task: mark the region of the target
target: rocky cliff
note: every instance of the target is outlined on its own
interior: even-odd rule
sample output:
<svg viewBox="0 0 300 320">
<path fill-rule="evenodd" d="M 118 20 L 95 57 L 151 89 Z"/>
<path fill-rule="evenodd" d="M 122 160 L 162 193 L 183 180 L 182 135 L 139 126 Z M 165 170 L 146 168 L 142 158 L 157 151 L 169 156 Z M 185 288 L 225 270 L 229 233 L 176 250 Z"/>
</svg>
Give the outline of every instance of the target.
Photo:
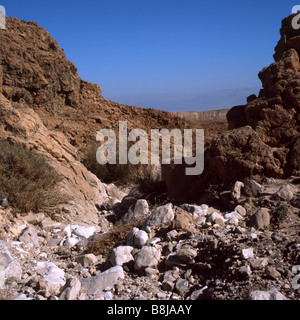
<svg viewBox="0 0 300 320">
<path fill-rule="evenodd" d="M 262 70 L 259 74 L 263 87 L 258 98 L 254 95 L 247 98 L 247 105 L 234 107 L 226 114 L 229 125 L 229 131 L 224 132 L 215 139 L 205 153 L 205 169 L 202 175 L 195 177 L 186 177 L 182 166 L 164 166 L 163 175 L 169 187 L 171 197 L 179 201 L 197 199 L 212 185 L 231 185 L 237 180 L 242 180 L 248 177 L 256 175 L 262 177 L 287 177 L 300 172 L 300 117 L 299 113 L 300 107 L 300 64 L 299 60 L 300 48 L 300 31 L 292 28 L 291 22 L 293 15 L 282 20 L 281 38 L 275 49 L 275 62 Z M 175 181 L 181 181 L 180 185 Z"/>
<path fill-rule="evenodd" d="M 47 159 L 51 165 L 63 178 L 57 191 L 62 193 L 62 198 L 70 199 L 58 209 L 58 216 L 62 219 L 76 219 L 81 222 L 98 224 L 97 207 L 107 200 L 107 194 L 104 185 L 90 172 L 82 164 L 86 148 L 96 140 L 96 135 L 99 130 L 109 128 L 118 129 L 119 120 L 128 121 L 128 130 L 135 128 L 140 128 L 148 131 L 152 128 L 170 128 L 183 127 L 185 122 L 172 114 L 152 109 L 145 110 L 140 108 L 121 105 L 104 99 L 101 94 L 101 88 L 97 85 L 84 81 L 78 76 L 77 71 L 73 63 L 67 60 L 64 52 L 46 30 L 33 22 L 20 21 L 16 18 L 7 18 L 5 30 L 0 30 L 0 138 L 9 140 L 13 143 L 19 143 L 37 152 Z"/>
</svg>

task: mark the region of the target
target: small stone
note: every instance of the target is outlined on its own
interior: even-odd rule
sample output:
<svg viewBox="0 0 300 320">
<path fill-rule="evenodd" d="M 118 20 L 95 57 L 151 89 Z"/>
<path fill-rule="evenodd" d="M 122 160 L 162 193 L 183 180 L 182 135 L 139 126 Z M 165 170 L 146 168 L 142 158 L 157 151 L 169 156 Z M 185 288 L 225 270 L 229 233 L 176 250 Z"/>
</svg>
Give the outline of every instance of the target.
<svg viewBox="0 0 300 320">
<path fill-rule="evenodd" d="M 246 248 L 248 249 L 243 249 L 242 252 L 242 257 L 247 260 L 248 259 L 252 258 L 254 255 L 253 248 Z"/>
<path fill-rule="evenodd" d="M 87 267 L 96 265 L 98 261 L 97 257 L 93 254 L 86 254 L 84 255 L 78 256 L 75 260 L 75 262 L 80 263 L 83 267 Z"/>
<path fill-rule="evenodd" d="M 74 237 L 69 237 L 65 240 L 64 245 L 69 245 L 67 246 L 74 247 L 79 241 L 79 239 Z"/>
<path fill-rule="evenodd" d="M 198 254 L 196 249 L 189 245 L 183 245 L 178 249 L 176 253 L 179 259 L 185 263 L 187 263 L 188 264 L 193 262 L 197 255 Z"/>
<path fill-rule="evenodd" d="M 234 186 L 231 192 L 231 195 L 232 199 L 236 201 L 240 199 L 241 195 L 241 190 L 244 186 L 244 183 L 243 183 L 239 181 L 237 181 Z"/>
<path fill-rule="evenodd" d="M 95 227 L 87 227 L 79 226 L 73 231 L 73 235 L 74 234 L 79 237 L 85 239 L 87 239 L 93 235 L 94 235 L 95 231 L 96 231 Z"/>
<path fill-rule="evenodd" d="M 39 241 L 37 233 L 34 227 L 34 226 L 31 225 L 23 230 L 20 235 L 18 239 L 20 241 L 25 243 L 26 244 L 32 244 L 36 247 L 39 247 Z"/>
<path fill-rule="evenodd" d="M 45 217 L 44 213 L 38 213 L 40 214 L 36 214 L 28 218 L 27 221 L 28 223 L 34 225 L 38 225 L 43 221 Z"/>
<path fill-rule="evenodd" d="M 265 270 L 267 276 L 270 277 L 270 278 L 275 280 L 281 278 L 281 273 L 277 271 L 277 269 L 273 267 L 269 266 L 267 266 Z"/>
<path fill-rule="evenodd" d="M 59 299 L 62 300 L 75 300 L 78 298 L 81 288 L 81 284 L 80 280 L 76 279 L 68 279 L 63 289 Z"/>
<path fill-rule="evenodd" d="M 177 208 L 175 219 L 172 222 L 172 229 L 179 231 L 186 230 L 188 229 L 192 221 L 192 215 L 188 213 L 180 208 Z"/>
<path fill-rule="evenodd" d="M 167 294 L 163 292 L 159 292 L 156 294 L 157 298 L 162 299 L 164 300 L 168 298 L 168 294 Z"/>
<path fill-rule="evenodd" d="M 173 241 L 177 238 L 178 234 L 179 233 L 175 230 L 173 230 L 169 232 L 166 234 L 166 240 L 169 241 Z"/>
<path fill-rule="evenodd" d="M 245 183 L 244 184 L 243 192 L 246 196 L 251 197 L 258 197 L 262 192 L 262 186 L 254 180 L 252 179 L 246 179 Z"/>
<path fill-rule="evenodd" d="M 265 268 L 268 264 L 269 261 L 268 258 L 252 258 L 250 261 L 250 265 L 253 270 L 259 270 Z"/>
<path fill-rule="evenodd" d="M 176 281 L 175 288 L 176 290 L 179 295 L 183 297 L 188 291 L 189 289 L 189 282 L 187 280 L 180 278 Z"/>
<path fill-rule="evenodd" d="M 145 221 L 142 228 L 143 230 L 147 230 L 148 227 L 150 227 L 154 226 L 158 228 L 166 228 L 170 226 L 175 217 L 175 215 L 171 203 L 162 206 L 154 209 L 150 215 Z"/>
<path fill-rule="evenodd" d="M 150 276 L 155 275 L 159 273 L 157 269 L 153 268 L 146 268 L 145 270 L 145 274 L 146 276 Z"/>
<path fill-rule="evenodd" d="M 162 284 L 162 288 L 164 291 L 168 291 L 169 292 L 173 291 L 174 287 L 175 287 L 175 283 L 170 281 L 164 281 Z"/>
<path fill-rule="evenodd" d="M 48 232 L 53 230 L 54 229 L 59 229 L 61 226 L 61 224 L 57 222 L 55 222 L 51 220 L 46 219 L 42 221 L 40 225 L 41 225 L 41 228 Z"/>
<path fill-rule="evenodd" d="M 240 205 L 238 205 L 235 209 L 234 211 L 236 212 L 243 217 L 245 217 L 247 213 L 246 209 L 242 206 Z"/>
<path fill-rule="evenodd" d="M 258 229 L 265 229 L 269 227 L 270 223 L 270 217 L 269 210 L 265 208 L 260 208 L 255 214 L 250 217 L 250 222 L 249 220 L 250 226 L 256 227 L 254 228 Z"/>
<path fill-rule="evenodd" d="M 145 200 L 141 200 L 143 199 L 139 200 L 138 200 L 135 205 L 131 206 L 128 211 L 122 219 L 122 222 L 126 223 L 134 221 L 141 221 L 142 219 L 146 219 L 149 215 L 150 214 L 148 202 Z"/>
<path fill-rule="evenodd" d="M 235 233 L 240 234 L 246 234 L 247 233 L 247 229 L 240 226 L 237 226 L 234 230 Z"/>
<path fill-rule="evenodd" d="M 36 268 L 36 270 L 43 270 L 47 273 L 44 277 L 40 279 L 38 283 L 40 290 L 43 290 L 45 297 L 55 296 L 55 295 L 59 294 L 61 289 L 65 284 L 65 278 L 64 280 L 65 273 L 63 270 L 59 268 L 54 264 L 50 262 L 38 262 Z"/>
<path fill-rule="evenodd" d="M 251 273 L 251 269 L 250 266 L 243 266 L 238 269 L 240 270 L 238 270 L 240 275 L 244 278 L 248 278 L 250 277 L 252 272 Z"/>
<path fill-rule="evenodd" d="M 147 242 L 149 238 L 147 233 L 146 232 L 142 230 L 138 230 L 134 235 L 134 240 L 133 238 L 134 246 L 138 248 L 142 248 Z"/>
<path fill-rule="evenodd" d="M 220 213 L 214 212 L 212 214 L 208 216 L 207 221 L 212 223 L 216 223 L 216 220 L 218 220 L 218 222 L 221 221 L 224 223 L 226 222 L 226 220 Z"/>
<path fill-rule="evenodd" d="M 119 278 L 120 279 L 124 279 L 124 272 L 122 267 L 120 266 L 116 266 L 112 268 L 111 268 L 100 274 L 99 275 L 87 278 L 81 280 L 81 289 L 82 293 L 85 293 L 89 295 L 94 295 L 97 293 L 101 294 L 100 293 L 104 291 L 110 291 L 117 283 Z"/>
<path fill-rule="evenodd" d="M 293 199 L 294 195 L 294 191 L 291 185 L 283 185 L 275 195 L 276 196 L 280 199 L 286 201 L 291 201 Z"/>
</svg>

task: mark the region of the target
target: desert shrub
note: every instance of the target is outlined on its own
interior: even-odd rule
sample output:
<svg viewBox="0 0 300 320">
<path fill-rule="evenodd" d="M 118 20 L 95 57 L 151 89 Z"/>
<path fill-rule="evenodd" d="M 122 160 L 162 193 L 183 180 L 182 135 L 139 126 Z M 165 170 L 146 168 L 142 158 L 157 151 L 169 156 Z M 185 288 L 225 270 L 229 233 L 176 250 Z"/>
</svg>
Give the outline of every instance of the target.
<svg viewBox="0 0 300 320">
<path fill-rule="evenodd" d="M 167 194 L 167 188 L 165 182 L 162 180 L 160 170 L 157 166 L 140 164 L 136 165 L 129 163 L 125 165 L 118 164 L 118 153 L 117 156 L 117 164 L 111 164 L 101 165 L 97 162 L 96 155 L 98 144 L 94 142 L 87 150 L 85 159 L 83 162 L 87 168 L 89 170 L 93 173 L 104 183 L 113 183 L 117 185 L 136 185 L 143 199 L 145 199 L 151 204 L 160 204 L 164 202 Z"/>
<path fill-rule="evenodd" d="M 99 178 L 102 182 L 107 183 L 114 183 L 117 185 L 129 183 L 134 183 L 136 179 L 137 175 L 137 167 L 129 163 L 125 165 L 119 164 L 118 153 L 117 156 L 117 164 L 109 164 L 101 165 L 97 162 L 96 155 L 97 150 L 99 146 L 97 143 L 92 143 L 88 148 L 86 152 L 86 156 L 83 162 L 86 167 Z"/>
<path fill-rule="evenodd" d="M 94 240 L 89 243 L 86 253 L 92 253 L 96 255 L 101 255 L 105 258 L 109 258 L 110 255 L 113 249 L 114 248 L 121 245 L 126 245 L 127 236 L 130 231 L 135 227 L 139 227 L 141 226 L 138 222 L 134 223 L 124 224 L 122 222 L 118 222 L 109 232 L 102 234 L 98 234 L 94 239 Z"/>
<path fill-rule="evenodd" d="M 20 212 L 37 212 L 45 208 L 50 205 L 53 198 L 55 198 L 52 191 L 54 186 L 61 181 L 61 177 L 56 172 L 46 161 L 44 158 L 33 151 L 26 149 L 24 146 L 16 144 L 12 144 L 5 140 L 0 140 L 0 193 L 7 198 L 11 207 Z"/>
</svg>

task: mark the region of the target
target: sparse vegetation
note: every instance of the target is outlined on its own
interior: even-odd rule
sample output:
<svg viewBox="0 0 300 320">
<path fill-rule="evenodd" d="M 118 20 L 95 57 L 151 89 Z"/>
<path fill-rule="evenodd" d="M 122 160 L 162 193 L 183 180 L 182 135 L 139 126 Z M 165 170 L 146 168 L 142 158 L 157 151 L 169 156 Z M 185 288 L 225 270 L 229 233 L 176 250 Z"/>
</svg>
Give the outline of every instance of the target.
<svg viewBox="0 0 300 320">
<path fill-rule="evenodd" d="M 27 149 L 20 145 L 12 144 L 5 140 L 0 140 L 0 193 L 7 198 L 11 207 L 20 212 L 37 212 L 52 205 L 50 204 L 55 198 L 52 191 L 54 186 L 61 181 L 61 177 L 56 172 L 46 161 L 44 158 L 33 151 Z"/>
<path fill-rule="evenodd" d="M 160 172 L 155 166 L 138 164 L 139 165 L 133 165 L 129 163 L 125 165 L 116 164 L 111 164 L 101 165 L 97 162 L 96 155 L 98 145 L 95 143 L 88 148 L 86 159 L 84 163 L 88 169 L 92 172 L 104 183 L 113 183 L 117 185 L 131 184 L 135 184 L 145 199 L 151 204 L 158 204 L 166 195 L 167 191 L 166 184 L 162 180 Z"/>
<path fill-rule="evenodd" d="M 141 226 L 137 221 L 136 223 L 124 224 L 122 222 L 118 222 L 108 233 L 100 234 L 93 240 L 95 241 L 90 242 L 86 253 L 92 253 L 96 255 L 101 255 L 105 258 L 109 258 L 109 256 L 112 252 L 113 248 L 121 245 L 125 245 L 128 233 L 135 227 L 139 227 Z"/>
</svg>

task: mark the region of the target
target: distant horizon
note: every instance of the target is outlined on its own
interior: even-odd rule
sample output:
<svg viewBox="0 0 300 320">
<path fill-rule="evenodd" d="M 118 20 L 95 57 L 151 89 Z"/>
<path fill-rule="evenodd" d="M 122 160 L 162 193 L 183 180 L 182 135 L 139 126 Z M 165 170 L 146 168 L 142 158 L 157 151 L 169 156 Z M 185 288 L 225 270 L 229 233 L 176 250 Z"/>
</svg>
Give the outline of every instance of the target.
<svg viewBox="0 0 300 320">
<path fill-rule="evenodd" d="M 217 110 L 230 109 L 235 106 L 239 105 L 243 105 L 247 103 L 247 97 L 253 94 L 258 95 L 261 87 L 250 87 L 246 88 L 240 88 L 224 89 L 212 91 L 204 91 L 185 93 L 162 93 L 122 95 L 107 96 L 102 94 L 104 98 L 124 105 L 137 106 L 146 109 L 152 108 L 164 111 L 173 112 L 200 112 Z"/>
</svg>

